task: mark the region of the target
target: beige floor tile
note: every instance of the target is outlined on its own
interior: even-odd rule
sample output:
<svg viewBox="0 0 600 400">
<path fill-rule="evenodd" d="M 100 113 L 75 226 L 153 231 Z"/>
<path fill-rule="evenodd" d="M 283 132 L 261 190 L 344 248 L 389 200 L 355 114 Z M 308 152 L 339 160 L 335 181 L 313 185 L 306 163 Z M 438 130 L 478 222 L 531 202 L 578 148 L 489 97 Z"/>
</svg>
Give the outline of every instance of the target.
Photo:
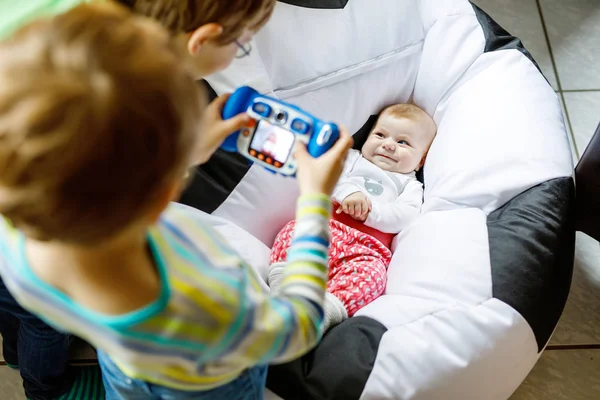
<svg viewBox="0 0 600 400">
<path fill-rule="evenodd" d="M 531 53 L 552 86 L 557 90 L 558 87 L 547 43 L 537 5 L 535 0 L 473 0 L 474 3 L 485 11 L 505 29 L 513 35 L 519 37 L 522 41 L 524 45 Z"/>
<path fill-rule="evenodd" d="M 569 114 L 578 151 L 582 155 L 597 127 L 600 122 L 600 91 L 593 91 L 589 92 L 564 92 L 565 106 Z M 600 53 L 600 49 L 597 51 Z"/>
<path fill-rule="evenodd" d="M 563 101 L 560 92 L 558 95 L 562 110 L 563 114 L 564 121 L 567 131 L 568 138 L 572 156 L 573 158 L 573 165 L 575 166 L 580 158 L 580 154 L 579 154 L 576 146 L 575 145 L 575 140 L 571 128 L 570 130 L 570 125 L 569 121 L 567 117 L 566 108 Z"/>
<path fill-rule="evenodd" d="M 22 381 L 18 371 L 15 371 L 5 366 L 0 366 L 0 398 L 3 400 L 26 400 L 22 386 Z"/>
<path fill-rule="evenodd" d="M 582 233 L 577 233 L 576 252 L 573 278 L 569 298 L 561 319 L 553 336 L 550 344 L 570 345 L 575 344 L 600 344 L 600 245 L 597 241 Z M 597 374 L 600 378 L 600 368 Z"/>
<path fill-rule="evenodd" d="M 596 0 L 539 0 L 543 14 L 562 89 L 564 90 L 600 89 L 600 1 Z"/>
<path fill-rule="evenodd" d="M 559 101 L 560 103 L 562 108 L 563 116 L 568 135 L 571 137 L 572 133 L 572 132 L 569 125 L 567 117 L 566 109 L 563 99 L 562 101 L 562 97 L 559 92 L 558 95 Z"/>
<path fill-rule="evenodd" d="M 524 382 L 509 400 L 595 400 L 600 399 L 600 350 L 562 350 L 558 351 L 545 351 L 532 371 Z"/>
</svg>

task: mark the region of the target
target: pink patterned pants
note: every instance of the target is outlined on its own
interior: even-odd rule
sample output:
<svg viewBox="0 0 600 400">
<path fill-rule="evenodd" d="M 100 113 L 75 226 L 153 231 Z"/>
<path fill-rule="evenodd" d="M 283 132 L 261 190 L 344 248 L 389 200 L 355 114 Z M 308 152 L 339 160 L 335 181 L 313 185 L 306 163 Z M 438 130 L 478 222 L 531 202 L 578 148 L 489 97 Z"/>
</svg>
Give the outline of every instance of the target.
<svg viewBox="0 0 600 400">
<path fill-rule="evenodd" d="M 330 221 L 331 238 L 328 282 L 327 291 L 336 296 L 344 305 L 349 316 L 354 315 L 357 311 L 377 298 L 384 292 L 387 280 L 386 271 L 392 256 L 391 251 L 378 240 L 369 235 L 335 220 Z M 290 221 L 277 235 L 271 254 L 271 263 L 286 261 L 288 250 L 290 246 L 295 225 L 295 221 Z"/>
</svg>

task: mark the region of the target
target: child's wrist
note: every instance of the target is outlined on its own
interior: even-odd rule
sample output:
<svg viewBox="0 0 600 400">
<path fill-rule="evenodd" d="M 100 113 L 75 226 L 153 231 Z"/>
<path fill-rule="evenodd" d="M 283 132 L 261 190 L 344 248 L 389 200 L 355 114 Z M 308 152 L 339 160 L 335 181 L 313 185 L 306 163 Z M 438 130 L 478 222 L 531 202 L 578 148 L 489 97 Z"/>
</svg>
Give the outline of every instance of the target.
<svg viewBox="0 0 600 400">
<path fill-rule="evenodd" d="M 328 195 L 324 193 L 320 192 L 301 192 L 299 198 L 299 199 L 310 200 L 321 200 L 329 202 L 331 202 L 331 197 Z"/>
<path fill-rule="evenodd" d="M 309 193 L 301 194 L 298 199 L 297 203 L 298 211 L 303 210 L 302 215 L 303 214 L 311 209 L 316 212 L 325 216 L 330 216 L 332 207 L 332 202 L 330 197 L 322 193 Z M 317 211 L 320 209 L 322 211 Z"/>
</svg>

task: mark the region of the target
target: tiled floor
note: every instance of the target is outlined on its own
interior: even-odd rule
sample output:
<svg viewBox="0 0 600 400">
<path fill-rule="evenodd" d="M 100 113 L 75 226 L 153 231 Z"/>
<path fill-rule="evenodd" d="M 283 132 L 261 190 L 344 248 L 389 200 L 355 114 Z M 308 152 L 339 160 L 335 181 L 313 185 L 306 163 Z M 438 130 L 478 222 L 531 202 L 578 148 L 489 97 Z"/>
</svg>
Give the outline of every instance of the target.
<svg viewBox="0 0 600 400">
<path fill-rule="evenodd" d="M 600 120 L 600 0 L 473 0 L 511 33 L 521 38 L 540 65 L 547 78 L 558 94 L 563 105 L 575 161 L 582 154 Z M 600 244 L 583 234 L 578 234 L 575 269 L 570 297 L 561 321 L 548 348 L 532 372 L 510 400 L 587 400 L 600 399 Z M 4 400 L 24 400 L 18 373 L 0 365 L 0 397 Z M 80 358 L 88 358 L 90 354 L 82 354 Z"/>
<path fill-rule="evenodd" d="M 23 392 L 22 386 L 22 382 L 20 378 L 19 372 L 11 369 L 5 366 L 0 366 L 0 392 L 2 400 L 25 400 L 26 398 Z"/>
<path fill-rule="evenodd" d="M 559 96 L 563 105 L 575 161 L 583 153 L 600 120 L 600 0 L 473 0 L 476 4 L 486 11 L 507 30 L 520 38 L 533 55 Z M 600 399 L 600 243 L 578 232 L 574 277 L 571 292 L 565 311 L 549 346 L 534 369 L 523 384 L 510 400 L 585 400 Z"/>
<path fill-rule="evenodd" d="M 0 335 L 0 400 L 26 400 L 22 387 L 22 381 L 19 372 L 11 369 L 5 365 L 2 353 L 2 338 Z M 78 340 L 72 343 L 70 351 L 70 359 L 71 364 L 79 366 L 92 365 L 97 365 L 95 352 L 92 347 L 82 341 Z"/>
</svg>

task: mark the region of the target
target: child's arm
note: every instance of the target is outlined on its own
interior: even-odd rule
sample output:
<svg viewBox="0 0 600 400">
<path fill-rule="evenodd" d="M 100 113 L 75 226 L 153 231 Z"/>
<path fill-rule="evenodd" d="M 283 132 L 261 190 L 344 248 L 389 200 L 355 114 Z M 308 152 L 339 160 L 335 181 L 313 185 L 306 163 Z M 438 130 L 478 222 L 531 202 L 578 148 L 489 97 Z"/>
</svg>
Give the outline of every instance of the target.
<svg viewBox="0 0 600 400">
<path fill-rule="evenodd" d="M 423 186 L 418 180 L 411 180 L 406 186 L 401 194 L 394 203 L 378 204 L 372 204 L 372 208 L 365 222 L 366 225 L 382 232 L 396 234 L 403 230 L 417 218 L 420 213 L 421 207 L 423 200 Z"/>
<path fill-rule="evenodd" d="M 222 354 L 221 357 L 232 357 L 243 365 L 255 365 L 292 360 L 305 353 L 317 343 L 322 333 L 323 305 L 328 269 L 329 224 L 331 205 L 329 197 L 325 195 L 308 195 L 299 197 L 295 232 L 288 254 L 288 262 L 278 294 L 272 297 L 260 290 L 254 274 L 246 267 L 244 281 L 245 288 L 238 305 L 238 325 L 234 322 L 222 339 L 218 347 L 229 348 L 229 354 Z"/>
<path fill-rule="evenodd" d="M 331 214 L 331 193 L 343 169 L 343 163 L 353 142 L 346 129 L 340 126 L 340 137 L 326 153 L 318 157 L 312 157 L 302 143 L 297 143 L 294 154 L 298 163 L 297 179 L 301 195 L 297 203 L 296 226 L 288 255 L 288 260 L 277 296 L 270 296 L 261 291 L 254 273 L 243 263 L 242 289 L 234 298 L 234 302 L 226 301 L 222 308 L 215 310 L 220 316 L 220 333 L 211 346 L 211 352 L 218 358 L 228 358 L 227 363 L 234 363 L 242 367 L 292 360 L 311 349 L 318 341 L 322 334 L 323 307 L 328 269 L 329 225 Z M 228 315 L 235 317 L 229 321 Z"/>
</svg>

